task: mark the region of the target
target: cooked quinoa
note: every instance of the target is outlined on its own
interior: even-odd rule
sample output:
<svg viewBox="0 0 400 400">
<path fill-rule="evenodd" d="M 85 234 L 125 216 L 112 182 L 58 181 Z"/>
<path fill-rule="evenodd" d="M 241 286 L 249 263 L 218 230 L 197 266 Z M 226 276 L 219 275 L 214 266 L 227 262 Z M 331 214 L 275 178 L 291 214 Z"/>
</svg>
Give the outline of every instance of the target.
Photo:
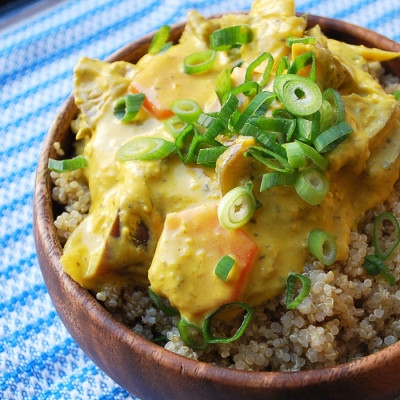
<svg viewBox="0 0 400 400">
<path fill-rule="evenodd" d="M 168 317 L 152 303 L 145 289 L 127 287 L 121 288 L 106 284 L 95 296 L 113 316 L 137 333 L 150 340 L 159 339 L 166 349 L 184 356 L 235 369 L 261 371 L 293 371 L 329 367 L 365 356 L 380 350 L 398 341 L 400 337 L 400 246 L 396 249 L 385 263 L 398 282 L 395 286 L 390 286 L 380 275 L 373 277 L 368 275 L 363 267 L 365 257 L 375 252 L 372 239 L 373 221 L 382 212 L 389 211 L 400 221 L 400 179 L 385 203 L 368 212 L 358 232 L 352 232 L 347 262 L 338 262 L 328 267 L 310 257 L 302 273 L 310 278 L 312 284 L 309 296 L 294 310 L 288 311 L 285 306 L 285 293 L 255 308 L 255 314 L 243 336 L 233 343 L 212 345 L 205 351 L 195 351 L 184 344 L 180 338 L 177 326 L 180 317 Z M 86 179 L 82 170 L 62 174 L 50 173 L 54 186 L 52 199 L 65 207 L 65 211 L 57 217 L 55 223 L 61 243 L 65 243 L 69 235 L 86 216 L 90 206 L 90 194 Z M 379 78 L 389 94 L 400 89 L 399 79 L 391 75 L 384 75 L 380 63 L 370 63 L 370 70 L 374 77 Z M 217 321 L 213 335 L 234 333 L 235 327 Z M 383 247 L 393 241 L 393 237 L 387 234 Z M 59 145 L 55 148 L 60 155 L 62 151 Z"/>
</svg>

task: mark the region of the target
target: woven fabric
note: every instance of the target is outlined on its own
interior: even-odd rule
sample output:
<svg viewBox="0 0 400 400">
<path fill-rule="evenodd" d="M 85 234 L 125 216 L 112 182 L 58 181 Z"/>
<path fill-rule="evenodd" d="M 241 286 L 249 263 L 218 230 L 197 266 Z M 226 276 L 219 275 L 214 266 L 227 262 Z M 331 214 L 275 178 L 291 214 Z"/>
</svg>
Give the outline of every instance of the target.
<svg viewBox="0 0 400 400">
<path fill-rule="evenodd" d="M 61 322 L 52 304 L 43 281 L 36 256 L 32 231 L 33 191 L 36 165 L 44 138 L 61 105 L 72 90 L 72 70 L 80 55 L 102 59 L 125 44 L 161 26 L 183 20 L 189 8 L 205 14 L 250 8 L 251 0 L 74 0 L 60 3 L 26 22 L 0 33 L 0 285 L 2 292 L 0 303 L 0 399 L 135 399 L 103 373 L 79 348 Z M 400 0 L 298 0 L 297 10 L 345 20 L 371 29 L 400 42 Z"/>
</svg>

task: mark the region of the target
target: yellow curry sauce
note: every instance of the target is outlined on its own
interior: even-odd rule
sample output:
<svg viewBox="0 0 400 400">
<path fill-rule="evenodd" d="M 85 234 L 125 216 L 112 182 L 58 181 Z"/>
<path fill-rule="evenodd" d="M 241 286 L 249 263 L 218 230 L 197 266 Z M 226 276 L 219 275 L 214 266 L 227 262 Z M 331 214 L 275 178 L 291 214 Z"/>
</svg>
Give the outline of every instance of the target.
<svg viewBox="0 0 400 400">
<path fill-rule="evenodd" d="M 156 293 L 169 299 L 185 318 L 200 325 L 206 316 L 221 305 L 234 301 L 239 301 L 255 306 L 283 291 L 289 272 L 301 273 L 309 255 L 307 240 L 309 231 L 319 227 L 337 238 L 337 261 L 347 259 L 350 231 L 355 228 L 367 210 L 382 202 L 388 197 L 399 174 L 400 158 L 400 112 L 392 95 L 387 94 L 368 72 L 368 61 L 383 61 L 396 55 L 374 49 L 349 45 L 326 38 L 316 26 L 308 34 L 318 38 L 317 44 L 296 44 L 290 49 L 285 42 L 288 35 L 303 37 L 307 20 L 295 16 L 293 0 L 270 1 L 256 0 L 249 15 L 224 15 L 221 19 L 205 20 L 198 14 L 192 11 L 179 44 L 156 56 L 146 55 L 135 65 L 124 62 L 110 64 L 82 57 L 75 69 L 74 94 L 80 113 L 73 126 L 79 140 L 84 141 L 83 154 L 89 162 L 85 171 L 89 184 L 92 201 L 89 215 L 72 234 L 65 245 L 62 261 L 66 272 L 84 287 L 97 291 L 106 283 L 148 286 L 149 282 Z M 239 59 L 243 61 L 242 70 L 262 52 L 270 52 L 275 58 L 274 72 L 281 57 L 285 55 L 292 59 L 307 51 L 314 51 L 316 58 L 318 84 L 321 90 L 331 87 L 341 93 L 346 109 L 346 118 L 354 130 L 349 138 L 327 154 L 330 191 L 319 206 L 310 205 L 300 198 L 293 187 L 278 187 L 259 193 L 260 178 L 266 170 L 243 156 L 243 149 L 252 144 L 252 138 L 239 136 L 217 163 L 217 170 L 192 164 L 184 165 L 177 156 L 155 161 L 116 161 L 115 154 L 123 144 L 135 137 L 148 136 L 173 141 L 161 122 L 143 109 L 132 123 L 123 123 L 114 117 L 113 108 L 116 100 L 127 93 L 132 82 L 161 108 L 168 109 L 173 101 L 179 99 L 194 99 L 206 112 L 218 106 L 214 85 L 219 72 L 226 67 L 231 68 Z M 183 60 L 188 54 L 209 49 L 208 35 L 216 29 L 240 24 L 249 24 L 254 39 L 228 58 L 227 52 L 218 52 L 213 70 L 199 75 L 186 75 L 183 71 Z M 217 206 L 221 197 L 227 190 L 245 183 L 250 179 L 254 180 L 256 198 L 263 204 L 246 225 L 231 237 L 215 222 Z M 220 254 L 233 254 L 236 262 L 225 283 L 213 273 Z M 240 68 L 235 68 L 231 76 L 240 83 Z M 271 108 L 280 107 L 275 100 Z"/>
</svg>

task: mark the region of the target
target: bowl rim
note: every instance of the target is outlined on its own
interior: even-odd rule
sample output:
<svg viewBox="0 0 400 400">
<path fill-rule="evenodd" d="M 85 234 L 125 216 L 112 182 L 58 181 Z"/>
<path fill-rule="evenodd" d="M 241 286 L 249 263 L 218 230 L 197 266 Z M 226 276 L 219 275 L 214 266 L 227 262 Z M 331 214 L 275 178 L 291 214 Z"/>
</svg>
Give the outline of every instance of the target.
<svg viewBox="0 0 400 400">
<path fill-rule="evenodd" d="M 111 332 L 127 345 L 134 348 L 139 357 L 153 357 L 156 363 L 165 367 L 172 373 L 189 375 L 212 383 L 215 377 L 226 379 L 233 387 L 259 388 L 284 387 L 291 389 L 296 389 L 304 386 L 325 383 L 344 377 L 355 376 L 362 370 L 368 370 L 372 372 L 379 369 L 380 364 L 386 357 L 395 358 L 400 358 L 400 341 L 384 349 L 356 360 L 321 369 L 283 372 L 255 371 L 246 371 L 217 366 L 185 357 L 167 350 L 143 338 L 115 319 L 95 298 L 89 291 L 83 288 L 63 272 L 62 266 L 59 260 L 62 254 L 62 248 L 57 238 L 52 209 L 48 206 L 52 204 L 50 175 L 47 168 L 48 159 L 55 156 L 55 151 L 52 146 L 55 140 L 55 133 L 59 122 L 66 118 L 71 118 L 77 113 L 72 93 L 63 104 L 44 141 L 37 169 L 34 196 L 34 226 L 35 240 L 39 261 L 42 269 L 42 261 L 44 257 L 49 257 L 53 268 L 65 290 L 72 296 L 87 307 L 94 316 L 102 321 L 105 329 Z M 311 26 L 322 22 L 329 28 L 322 31 L 329 36 L 328 32 L 336 29 L 339 22 L 344 36 L 351 36 L 353 31 L 361 29 L 364 35 L 363 43 L 379 43 L 379 47 L 385 49 L 397 49 L 400 53 L 400 44 L 374 32 L 349 23 L 323 17 L 308 15 Z M 130 59 L 133 47 L 143 45 L 148 45 L 156 31 L 154 31 L 126 45 L 106 58 L 108 62 Z M 171 26 L 171 32 L 181 29 L 185 23 L 181 22 Z M 107 372 L 112 378 L 118 382 L 118 378 Z M 222 14 L 216 14 L 207 18 L 215 18 Z M 59 305 L 55 304 L 59 315 Z"/>
</svg>

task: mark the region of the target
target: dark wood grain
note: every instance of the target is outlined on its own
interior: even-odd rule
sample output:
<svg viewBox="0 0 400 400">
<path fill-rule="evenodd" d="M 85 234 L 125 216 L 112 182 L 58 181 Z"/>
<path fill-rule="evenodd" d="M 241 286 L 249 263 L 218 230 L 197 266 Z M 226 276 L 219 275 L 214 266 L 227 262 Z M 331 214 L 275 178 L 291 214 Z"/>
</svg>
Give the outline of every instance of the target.
<svg viewBox="0 0 400 400">
<path fill-rule="evenodd" d="M 47 135 L 37 168 L 34 205 L 34 230 L 38 258 L 47 287 L 56 309 L 67 328 L 78 344 L 94 362 L 119 384 L 142 399 L 200 400 L 211 399 L 227 400 L 238 399 L 364 399 L 391 399 L 400 393 L 400 343 L 395 344 L 375 354 L 356 361 L 323 370 L 288 373 L 256 372 L 246 372 L 217 367 L 185 358 L 170 352 L 140 337 L 115 320 L 89 293 L 65 274 L 59 261 L 62 250 L 55 231 L 50 177 L 47 168 L 48 158 L 56 156 L 52 144 L 59 140 L 66 149 L 70 148 L 73 138 L 69 126 L 77 111 L 71 95 Z M 394 51 L 400 51 L 400 45 L 371 31 L 342 22 L 309 15 L 309 26 L 319 24 L 328 36 L 352 43 Z M 147 50 L 152 37 L 151 34 L 126 46 L 109 57 L 108 61 L 123 60 L 136 62 Z M 388 70 L 400 76 L 400 59 L 385 64 Z M 173 41 L 178 41 L 184 24 L 176 24 L 172 30 Z"/>
</svg>

